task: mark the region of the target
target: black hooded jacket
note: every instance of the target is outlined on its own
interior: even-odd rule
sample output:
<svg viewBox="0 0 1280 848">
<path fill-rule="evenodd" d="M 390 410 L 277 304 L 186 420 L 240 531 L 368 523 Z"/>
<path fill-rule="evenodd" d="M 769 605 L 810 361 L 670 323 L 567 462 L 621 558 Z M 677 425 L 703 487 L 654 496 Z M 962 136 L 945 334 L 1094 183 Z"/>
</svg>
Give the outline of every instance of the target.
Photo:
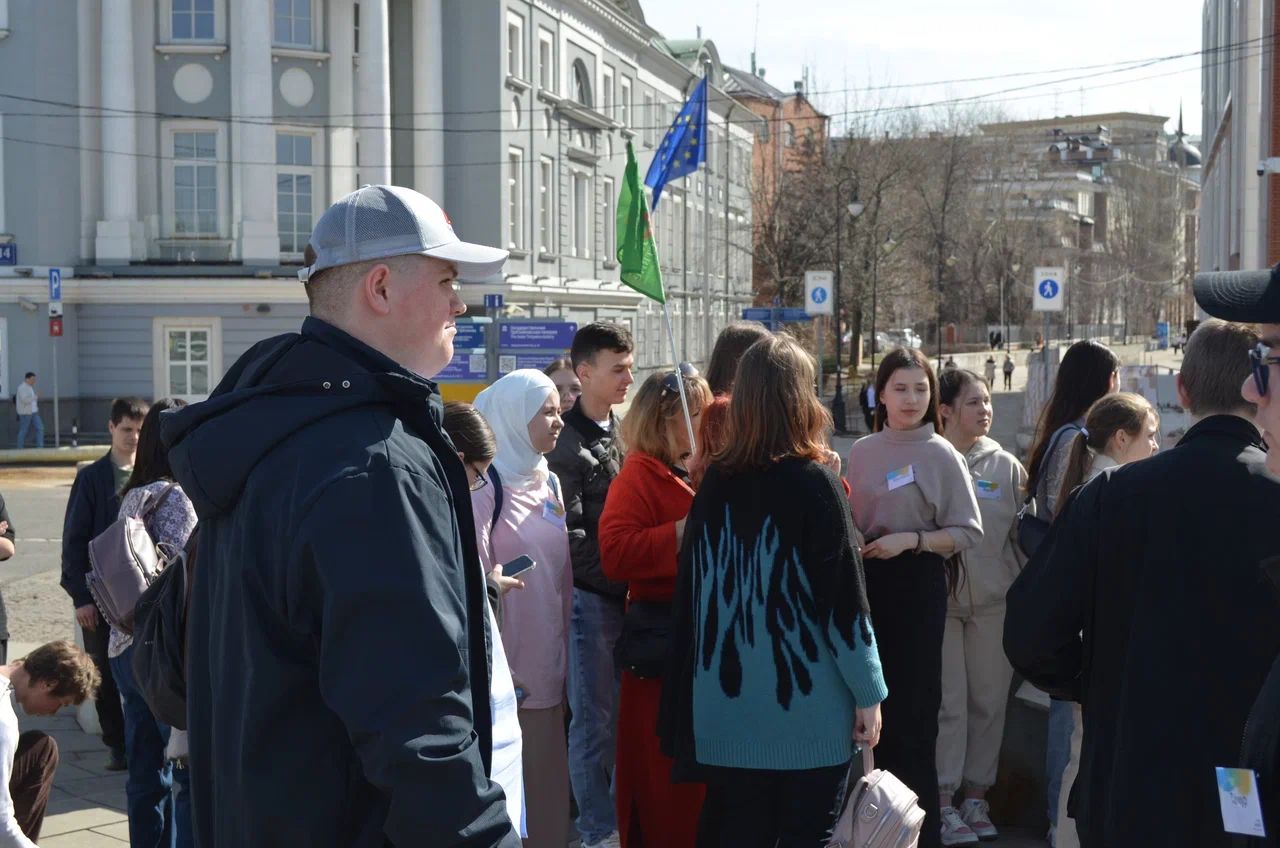
<svg viewBox="0 0 1280 848">
<path fill-rule="evenodd" d="M 204 847 L 519 846 L 500 788 L 489 780 L 492 735 L 485 586 L 476 553 L 466 473 L 441 428 L 442 405 L 436 386 L 324 321 L 308 317 L 301 332 L 263 340 L 241 357 L 208 400 L 162 416 L 162 432 L 175 476 L 192 499 L 200 519 L 198 569 L 192 590 L 188 652 L 188 699 L 194 832 Z"/>
</svg>

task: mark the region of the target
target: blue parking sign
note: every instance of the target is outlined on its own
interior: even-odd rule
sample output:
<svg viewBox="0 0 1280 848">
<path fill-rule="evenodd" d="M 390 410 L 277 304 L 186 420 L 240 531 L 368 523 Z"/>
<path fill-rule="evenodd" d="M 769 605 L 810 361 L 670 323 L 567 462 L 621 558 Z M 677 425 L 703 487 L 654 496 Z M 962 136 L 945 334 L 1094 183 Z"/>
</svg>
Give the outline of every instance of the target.
<svg viewBox="0 0 1280 848">
<path fill-rule="evenodd" d="M 61 278 L 61 273 L 59 268 L 50 268 L 49 273 L 49 301 L 54 302 L 61 301 L 62 297 Z"/>
</svg>

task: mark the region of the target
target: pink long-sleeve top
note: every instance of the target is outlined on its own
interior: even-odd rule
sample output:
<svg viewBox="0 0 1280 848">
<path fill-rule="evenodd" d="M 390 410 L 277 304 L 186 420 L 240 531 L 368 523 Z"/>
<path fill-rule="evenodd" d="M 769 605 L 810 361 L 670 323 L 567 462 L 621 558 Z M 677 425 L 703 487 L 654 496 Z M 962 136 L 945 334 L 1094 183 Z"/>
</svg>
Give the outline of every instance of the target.
<svg viewBox="0 0 1280 848">
<path fill-rule="evenodd" d="M 555 707 L 564 701 L 568 659 L 568 642 L 572 597 L 572 574 L 563 502 L 548 483 L 523 492 L 504 487 L 502 511 L 490 532 L 494 503 L 492 484 L 472 493 L 479 556 L 486 574 L 498 563 L 507 563 L 524 554 L 535 560 L 537 566 L 519 575 L 526 585 L 503 596 L 501 636 L 513 677 L 527 694 L 522 709 L 543 709 Z"/>
</svg>

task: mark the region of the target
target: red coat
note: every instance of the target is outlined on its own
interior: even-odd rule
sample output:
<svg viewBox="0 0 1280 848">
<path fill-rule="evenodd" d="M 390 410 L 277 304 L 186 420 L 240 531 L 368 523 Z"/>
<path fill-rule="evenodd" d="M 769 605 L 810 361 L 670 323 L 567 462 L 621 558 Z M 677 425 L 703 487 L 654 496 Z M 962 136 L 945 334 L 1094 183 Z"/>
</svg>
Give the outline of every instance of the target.
<svg viewBox="0 0 1280 848">
<path fill-rule="evenodd" d="M 623 848 L 693 848 L 705 789 L 701 784 L 672 784 L 672 760 L 662 754 L 656 728 L 662 685 L 660 679 L 642 679 L 623 671 L 620 692 L 614 789 L 620 840 Z M 619 475 L 611 484 L 597 530 L 602 567 L 609 579 L 629 582 L 628 598 L 669 602 L 673 596 L 677 566 L 676 522 L 687 517 L 694 491 L 663 462 L 645 453 L 629 452 Z"/>
</svg>

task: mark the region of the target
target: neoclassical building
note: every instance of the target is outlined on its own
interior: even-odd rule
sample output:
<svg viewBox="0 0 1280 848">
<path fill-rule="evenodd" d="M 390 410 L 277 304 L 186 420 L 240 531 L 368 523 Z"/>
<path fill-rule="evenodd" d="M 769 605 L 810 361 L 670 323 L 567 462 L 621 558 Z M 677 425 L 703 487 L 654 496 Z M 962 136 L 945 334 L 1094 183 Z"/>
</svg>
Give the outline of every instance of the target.
<svg viewBox="0 0 1280 848">
<path fill-rule="evenodd" d="M 0 0 L 0 393 L 8 397 L 24 371 L 37 370 L 45 398 L 52 398 L 55 344 L 62 430 L 102 431 L 105 403 L 118 394 L 205 396 L 237 355 L 262 337 L 296 328 L 307 307 L 295 274 L 312 225 L 330 202 L 362 184 L 388 182 L 415 187 L 442 203 L 462 237 L 511 249 L 504 276 L 462 289 L 471 315 L 585 322 L 605 318 L 627 322 L 638 336 L 643 369 L 669 361 L 656 310 L 618 282 L 613 219 L 630 139 L 643 171 L 684 98 L 704 72 L 712 75 L 709 168 L 669 186 L 654 218 L 682 359 L 701 360 L 709 337 L 750 298 L 750 166 L 756 119 L 724 93 L 725 72 L 711 40 L 668 41 L 646 24 L 639 2 L 620 0 Z M 49 268 L 62 271 L 63 336 L 49 337 Z M 485 296 L 499 294 L 505 306 L 486 311 Z"/>
</svg>

